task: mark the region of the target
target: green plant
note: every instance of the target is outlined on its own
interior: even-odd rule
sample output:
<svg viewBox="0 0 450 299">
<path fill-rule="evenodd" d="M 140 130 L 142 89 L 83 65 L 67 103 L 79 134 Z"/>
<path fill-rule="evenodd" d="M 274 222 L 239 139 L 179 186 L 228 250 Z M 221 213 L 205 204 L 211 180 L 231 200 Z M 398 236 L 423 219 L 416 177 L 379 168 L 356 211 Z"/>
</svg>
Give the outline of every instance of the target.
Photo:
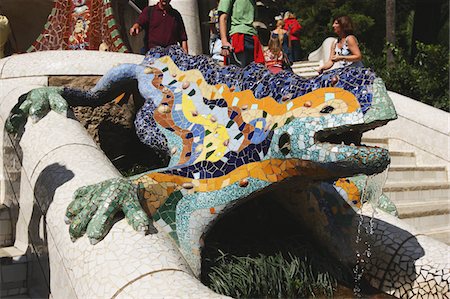
<svg viewBox="0 0 450 299">
<path fill-rule="evenodd" d="M 218 293 L 238 298 L 287 298 L 310 297 L 322 296 L 331 297 L 337 285 L 337 281 L 327 272 L 319 272 L 315 270 L 310 261 L 306 258 L 300 258 L 290 254 L 284 255 L 280 253 L 268 256 L 261 254 L 256 257 L 241 257 L 225 254 L 220 251 L 220 255 L 215 261 L 210 270 L 209 277 L 209 287 L 214 291 Z"/>
<path fill-rule="evenodd" d="M 376 72 L 385 82 L 388 90 L 394 91 L 445 111 L 449 111 L 449 54 L 447 49 L 440 45 L 427 45 L 417 41 L 417 54 L 412 63 L 409 63 L 404 52 L 401 48 L 387 44 L 382 55 L 377 57 L 372 53 L 363 45 L 361 45 L 365 65 L 373 68 Z M 386 66 L 386 53 L 387 49 L 392 50 L 395 58 L 395 63 L 391 66 Z"/>
</svg>

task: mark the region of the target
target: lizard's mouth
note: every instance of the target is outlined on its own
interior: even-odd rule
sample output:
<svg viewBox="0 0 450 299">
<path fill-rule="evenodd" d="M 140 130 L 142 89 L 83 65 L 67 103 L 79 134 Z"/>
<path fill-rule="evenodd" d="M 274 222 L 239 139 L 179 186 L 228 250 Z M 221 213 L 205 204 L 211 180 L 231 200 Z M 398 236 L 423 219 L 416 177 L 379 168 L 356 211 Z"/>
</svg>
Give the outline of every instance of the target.
<svg viewBox="0 0 450 299">
<path fill-rule="evenodd" d="M 363 124 L 360 125 L 328 129 L 317 132 L 314 136 L 314 151 L 327 153 L 325 161 L 321 161 L 330 170 L 334 169 L 338 172 L 343 172 L 349 175 L 362 174 L 370 175 L 384 171 L 388 166 L 390 162 L 389 151 L 386 149 L 374 146 L 367 146 L 361 143 L 362 133 L 367 130 L 373 128 L 373 123 L 370 128 Z"/>
<path fill-rule="evenodd" d="M 314 137 L 315 139 L 315 143 L 324 143 L 339 144 L 356 146 L 360 146 L 361 142 L 362 132 L 356 129 L 349 128 L 345 130 L 323 130 L 316 133 Z"/>
</svg>

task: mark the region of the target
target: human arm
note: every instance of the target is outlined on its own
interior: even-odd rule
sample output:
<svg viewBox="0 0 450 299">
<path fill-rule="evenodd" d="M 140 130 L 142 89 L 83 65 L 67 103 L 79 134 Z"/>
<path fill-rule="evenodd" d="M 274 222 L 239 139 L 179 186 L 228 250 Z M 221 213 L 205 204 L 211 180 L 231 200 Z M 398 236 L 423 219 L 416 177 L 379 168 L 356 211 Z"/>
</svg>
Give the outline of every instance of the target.
<svg viewBox="0 0 450 299">
<path fill-rule="evenodd" d="M 323 71 L 328 69 L 332 67 L 334 63 L 335 62 L 331 59 L 335 56 L 335 51 L 334 51 L 336 43 L 337 42 L 333 42 L 330 48 L 330 53 L 328 61 L 327 61 L 318 69 L 318 73 L 321 74 Z"/>
<path fill-rule="evenodd" d="M 229 55 L 232 48 L 232 46 L 228 40 L 227 34 L 227 30 L 228 14 L 223 12 L 219 17 L 219 24 L 220 36 L 222 44 L 222 48 L 221 53 L 222 56 L 227 56 Z"/>
<path fill-rule="evenodd" d="M 183 49 L 187 54 L 188 52 L 188 44 L 186 40 L 184 41 L 182 41 L 181 45 Z"/>
<path fill-rule="evenodd" d="M 334 62 L 343 60 L 352 62 L 359 61 L 362 59 L 362 55 L 358 45 L 358 43 L 354 35 L 348 35 L 346 39 L 348 48 L 351 54 L 353 55 L 342 56 L 338 55 L 334 55 L 332 58 Z"/>
<path fill-rule="evenodd" d="M 188 53 L 188 44 L 187 40 L 188 40 L 187 34 L 183 19 L 181 15 L 178 11 L 175 11 L 177 18 L 178 22 L 179 34 L 179 43 L 180 43 L 183 50 L 187 53 Z"/>
<path fill-rule="evenodd" d="M 135 35 L 139 34 L 149 21 L 149 16 L 148 18 L 149 10 L 150 9 L 148 6 L 143 9 L 138 18 L 131 28 L 130 28 L 129 32 L 131 36 L 135 36 Z"/>
</svg>

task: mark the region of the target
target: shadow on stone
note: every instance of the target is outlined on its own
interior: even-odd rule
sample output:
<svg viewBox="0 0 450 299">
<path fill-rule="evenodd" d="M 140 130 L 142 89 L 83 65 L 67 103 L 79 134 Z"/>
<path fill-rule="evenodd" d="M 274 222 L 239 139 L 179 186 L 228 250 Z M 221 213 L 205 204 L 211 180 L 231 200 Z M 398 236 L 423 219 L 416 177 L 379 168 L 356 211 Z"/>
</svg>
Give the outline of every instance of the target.
<svg viewBox="0 0 450 299">
<path fill-rule="evenodd" d="M 62 165 L 54 163 L 44 168 L 37 178 L 33 192 L 34 196 L 33 209 L 28 229 L 30 241 L 29 254 L 32 258 L 33 267 L 29 276 L 30 285 L 33 285 L 33 295 L 45 298 L 49 296 L 50 292 L 50 274 L 48 248 L 48 232 L 46 228 L 47 224 L 46 218 L 48 209 L 53 201 L 57 189 L 69 181 L 74 177 L 74 173 Z"/>
<path fill-rule="evenodd" d="M 361 289 L 361 296 L 379 296 L 376 298 L 390 298 L 387 294 L 381 293 L 381 289 L 387 289 L 400 281 L 405 285 L 410 284 L 416 280 L 415 261 L 424 255 L 424 251 L 415 237 L 408 232 L 385 221 L 356 213 L 329 183 L 316 183 L 302 188 L 278 188 L 255 198 L 229 210 L 217 220 L 203 237 L 205 245 L 202 250 L 202 281 L 208 285 L 208 272 L 215 266 L 214 262 L 221 254 L 218 250 L 231 255 L 256 257 L 260 255 L 273 255 L 279 252 L 285 256 L 292 255 L 308 259 L 314 267 L 314 271 L 330 273 L 338 282 L 339 286 L 336 295 L 349 293 L 345 289 L 352 290 L 355 286 L 355 274 L 363 273 L 357 284 Z"/>
</svg>

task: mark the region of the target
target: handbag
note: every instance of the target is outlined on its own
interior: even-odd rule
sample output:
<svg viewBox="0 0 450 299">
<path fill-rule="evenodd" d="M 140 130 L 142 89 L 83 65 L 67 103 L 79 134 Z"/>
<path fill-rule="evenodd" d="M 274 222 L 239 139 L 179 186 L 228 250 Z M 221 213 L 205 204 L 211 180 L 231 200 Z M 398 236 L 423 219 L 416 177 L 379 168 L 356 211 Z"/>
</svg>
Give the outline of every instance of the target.
<svg viewBox="0 0 450 299">
<path fill-rule="evenodd" d="M 289 70 L 293 64 L 293 62 L 291 62 L 288 56 L 286 55 L 288 54 L 283 53 L 283 57 L 282 64 L 283 69 L 287 69 Z"/>
</svg>

